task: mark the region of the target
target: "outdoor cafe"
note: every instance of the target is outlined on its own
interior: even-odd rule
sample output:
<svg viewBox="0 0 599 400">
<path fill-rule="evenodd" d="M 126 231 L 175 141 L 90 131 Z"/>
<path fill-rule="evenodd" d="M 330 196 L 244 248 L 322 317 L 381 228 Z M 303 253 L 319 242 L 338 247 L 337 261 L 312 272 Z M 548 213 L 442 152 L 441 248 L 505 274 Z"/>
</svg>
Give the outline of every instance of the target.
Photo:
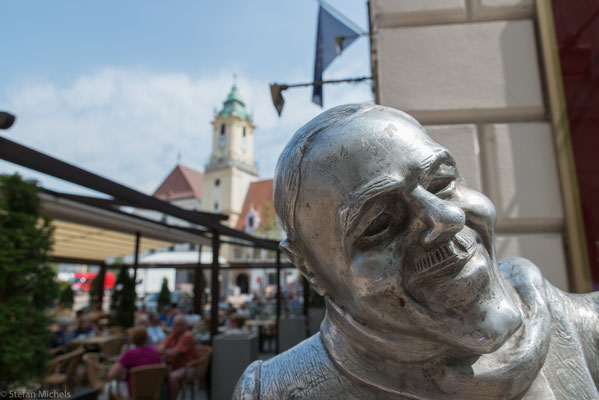
<svg viewBox="0 0 599 400">
<path fill-rule="evenodd" d="M 134 283 L 138 270 L 157 268 L 185 269 L 195 271 L 192 300 L 194 321 L 202 324 L 203 330 L 195 332 L 196 357 L 186 364 L 180 394 L 194 396 L 198 386 L 213 399 L 230 397 L 235 383 L 245 368 L 266 349 L 274 354 L 293 346 L 313 331 L 308 324 L 308 287 L 304 284 L 301 318 L 282 318 L 284 303 L 282 296 L 281 277 L 283 270 L 295 267 L 283 259 L 277 241 L 259 238 L 223 225 L 224 215 L 187 210 L 139 192 L 4 138 L 0 136 L 0 158 L 19 165 L 81 186 L 99 193 L 98 197 L 62 193 L 44 189 L 40 195 L 44 213 L 52 218 L 54 229 L 54 245 L 51 251 L 51 262 L 95 266 L 100 280 L 99 305 L 105 304 L 104 281 L 107 271 L 131 270 Z M 135 328 L 111 325 L 105 316 L 101 316 L 90 334 L 79 335 L 52 349 L 53 358 L 48 363 L 49 374 L 41 382 L 42 388 L 68 390 L 72 397 L 97 398 L 109 383 L 110 368 L 126 351 L 135 347 L 132 339 Z M 224 271 L 236 269 L 262 269 L 276 271 L 276 289 L 274 293 L 274 316 L 246 318 L 247 335 L 223 335 L 222 319 L 227 310 L 222 307 L 222 290 L 220 277 Z M 165 357 L 166 363 L 131 371 L 129 397 L 169 398 L 169 357 Z M 192 243 L 198 250 L 198 263 L 172 264 L 145 264 L 139 261 L 141 253 L 170 247 L 182 243 Z M 222 264 L 220 252 L 223 245 L 259 248 L 276 252 L 275 262 L 250 262 Z M 175 218 L 179 223 L 169 224 L 131 213 L 131 209 L 152 210 Z M 207 248 L 211 248 L 212 258 L 211 263 L 202 263 L 201 252 Z M 133 263 L 113 262 L 126 254 L 133 255 Z M 165 335 L 171 332 L 174 326 L 163 327 Z M 204 271 L 210 278 L 206 283 Z M 194 328 L 192 322 L 186 328 Z"/>
</svg>

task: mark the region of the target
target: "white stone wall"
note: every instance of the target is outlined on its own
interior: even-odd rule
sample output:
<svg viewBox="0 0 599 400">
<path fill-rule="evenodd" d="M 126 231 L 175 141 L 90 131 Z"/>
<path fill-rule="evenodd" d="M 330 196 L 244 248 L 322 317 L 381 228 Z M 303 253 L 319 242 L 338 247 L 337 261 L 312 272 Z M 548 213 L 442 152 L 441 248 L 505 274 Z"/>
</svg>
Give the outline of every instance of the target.
<svg viewBox="0 0 599 400">
<path fill-rule="evenodd" d="M 557 287 L 569 289 L 563 237 L 564 218 L 553 138 L 543 88 L 534 20 L 534 2 L 530 0 L 371 0 L 372 47 L 374 56 L 373 73 L 376 80 L 376 102 L 408 112 L 422 123 L 433 138 L 453 152 L 463 176 L 469 184 L 485 193 L 495 204 L 498 216 L 497 233 L 497 253 L 499 258 L 521 256 L 531 260 L 540 267 L 547 279 Z"/>
</svg>

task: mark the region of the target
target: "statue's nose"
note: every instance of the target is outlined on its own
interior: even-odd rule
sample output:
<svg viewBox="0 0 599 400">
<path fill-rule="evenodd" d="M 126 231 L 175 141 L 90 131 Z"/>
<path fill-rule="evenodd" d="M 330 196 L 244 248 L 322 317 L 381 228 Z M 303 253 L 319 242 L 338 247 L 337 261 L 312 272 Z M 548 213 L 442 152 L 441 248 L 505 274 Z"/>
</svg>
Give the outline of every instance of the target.
<svg viewBox="0 0 599 400">
<path fill-rule="evenodd" d="M 437 242 L 442 242 L 450 240 L 456 233 L 464 228 L 466 217 L 464 211 L 458 206 L 446 200 L 440 198 L 424 189 L 417 190 L 415 198 L 421 211 L 420 216 L 421 216 L 424 228 L 420 235 L 420 243 L 426 246 L 429 246 Z"/>
</svg>

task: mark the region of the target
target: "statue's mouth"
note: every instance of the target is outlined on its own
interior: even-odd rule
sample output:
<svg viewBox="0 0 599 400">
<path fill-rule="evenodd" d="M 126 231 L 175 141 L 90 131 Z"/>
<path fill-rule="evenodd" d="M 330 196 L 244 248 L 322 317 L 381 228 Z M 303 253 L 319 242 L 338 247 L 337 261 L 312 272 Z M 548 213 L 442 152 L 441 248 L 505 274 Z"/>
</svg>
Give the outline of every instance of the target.
<svg viewBox="0 0 599 400">
<path fill-rule="evenodd" d="M 456 234 L 451 240 L 421 255 L 414 260 L 411 278 L 419 278 L 443 275 L 447 273 L 450 274 L 459 271 L 475 253 L 477 241 L 475 232 L 470 227 L 465 227 L 461 231 Z"/>
</svg>

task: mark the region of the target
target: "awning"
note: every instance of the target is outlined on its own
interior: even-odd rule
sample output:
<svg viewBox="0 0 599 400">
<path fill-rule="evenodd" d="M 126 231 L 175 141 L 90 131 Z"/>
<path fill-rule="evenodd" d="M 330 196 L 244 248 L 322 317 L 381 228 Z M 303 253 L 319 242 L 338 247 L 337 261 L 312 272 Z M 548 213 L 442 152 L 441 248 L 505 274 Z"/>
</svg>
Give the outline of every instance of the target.
<svg viewBox="0 0 599 400">
<path fill-rule="evenodd" d="M 121 257 L 135 253 L 136 234 L 140 235 L 139 252 L 170 247 L 177 243 L 189 243 L 211 245 L 210 239 L 190 233 L 190 232 L 133 215 L 129 215 L 119 210 L 111 210 L 92 206 L 51 194 L 43 193 L 41 195 L 44 213 L 54 219 L 52 223 L 55 228 L 53 249 L 49 254 L 55 259 L 78 259 L 104 261 L 109 258 Z"/>
</svg>

